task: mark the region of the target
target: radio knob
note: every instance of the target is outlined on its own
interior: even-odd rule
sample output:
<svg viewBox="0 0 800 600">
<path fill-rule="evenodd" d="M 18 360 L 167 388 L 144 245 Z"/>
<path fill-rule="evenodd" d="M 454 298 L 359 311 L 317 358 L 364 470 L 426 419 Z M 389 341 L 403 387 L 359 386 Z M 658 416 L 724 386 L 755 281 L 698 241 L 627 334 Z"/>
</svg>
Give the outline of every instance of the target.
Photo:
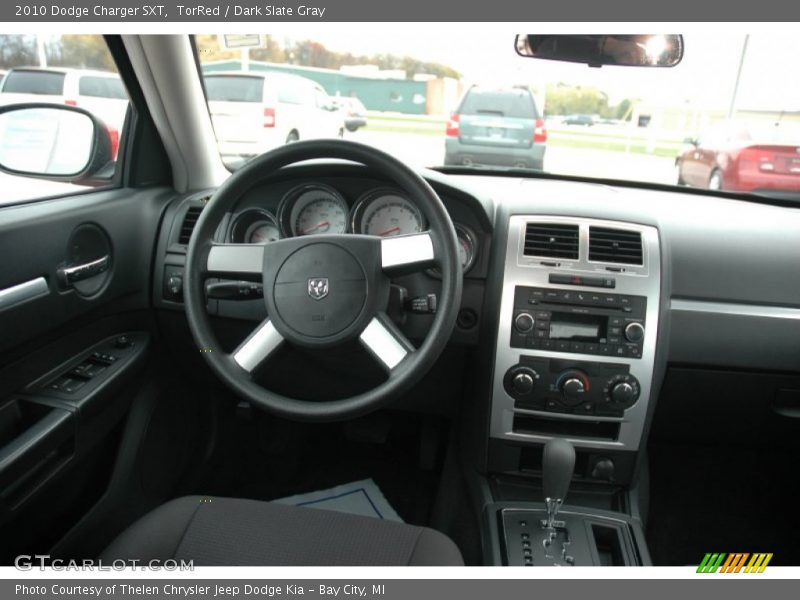
<svg viewBox="0 0 800 600">
<path fill-rule="evenodd" d="M 639 343 L 644 339 L 645 333 L 644 327 L 640 323 L 632 322 L 627 325 L 624 330 L 624 335 L 626 340 L 633 343 Z"/>
<path fill-rule="evenodd" d="M 533 329 L 534 325 L 534 320 L 532 316 L 528 313 L 523 312 L 517 315 L 514 321 L 514 326 L 517 331 L 521 333 L 528 333 Z"/>
</svg>

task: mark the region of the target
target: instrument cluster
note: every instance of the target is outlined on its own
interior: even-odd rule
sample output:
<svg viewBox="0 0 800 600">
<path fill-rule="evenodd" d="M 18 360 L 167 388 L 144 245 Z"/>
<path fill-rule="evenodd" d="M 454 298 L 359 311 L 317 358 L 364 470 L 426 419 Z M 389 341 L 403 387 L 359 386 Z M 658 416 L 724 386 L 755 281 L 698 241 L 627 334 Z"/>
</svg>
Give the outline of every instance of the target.
<svg viewBox="0 0 800 600">
<path fill-rule="evenodd" d="M 247 244 L 266 244 L 283 238 L 323 234 L 342 234 L 351 233 L 387 237 L 419 233 L 428 230 L 427 220 L 417 206 L 404 192 L 392 187 L 380 187 L 369 190 L 358 198 L 351 208 L 343 195 L 336 188 L 320 183 L 308 183 L 294 187 L 283 196 L 274 213 L 264 208 L 248 208 L 237 214 L 232 221 L 228 233 L 228 242 Z M 469 228 L 461 224 L 455 224 L 463 272 L 467 272 L 474 263 L 478 249 L 477 237 Z"/>
</svg>

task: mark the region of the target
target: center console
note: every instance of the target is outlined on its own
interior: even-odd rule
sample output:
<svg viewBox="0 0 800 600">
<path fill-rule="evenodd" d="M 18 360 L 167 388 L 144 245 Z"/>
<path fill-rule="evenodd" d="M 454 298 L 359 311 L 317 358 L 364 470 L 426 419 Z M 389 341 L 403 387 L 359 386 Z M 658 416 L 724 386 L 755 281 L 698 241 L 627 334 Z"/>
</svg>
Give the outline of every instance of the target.
<svg viewBox="0 0 800 600">
<path fill-rule="evenodd" d="M 652 394 L 661 287 L 659 233 L 651 226 L 596 219 L 512 214 L 509 218 L 492 386 L 488 454 L 489 473 L 543 478 L 543 495 L 528 502 L 497 502 L 489 508 L 487 525 L 497 547 L 502 549 L 501 563 L 525 565 L 558 564 L 644 564 L 648 556 L 639 522 L 616 507 L 566 505 L 554 527 L 553 509 L 558 510 L 571 480 L 589 486 L 623 489 L 631 481 Z M 556 442 L 568 445 L 574 455 L 568 469 L 555 466 L 542 449 Z M 547 488 L 548 473 L 566 473 L 566 484 L 557 500 Z M 539 543 L 542 537 L 559 549 L 558 556 L 548 554 L 548 545 Z"/>
</svg>

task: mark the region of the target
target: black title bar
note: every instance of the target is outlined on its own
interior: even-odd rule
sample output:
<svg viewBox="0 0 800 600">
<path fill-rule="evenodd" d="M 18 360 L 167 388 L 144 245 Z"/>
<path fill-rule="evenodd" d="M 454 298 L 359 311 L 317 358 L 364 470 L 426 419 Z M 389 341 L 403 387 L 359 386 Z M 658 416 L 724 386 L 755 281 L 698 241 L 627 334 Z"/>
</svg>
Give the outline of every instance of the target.
<svg viewBox="0 0 800 600">
<path fill-rule="evenodd" d="M 229 22 L 261 24 L 279 22 L 518 22 L 718 22 L 788 22 L 800 20 L 800 3 L 783 0 L 761 0 L 757 3 L 678 0 L 644 2 L 640 0 L 576 0 L 546 1 L 494 0 L 480 3 L 468 0 L 401 0 L 314 0 L 271 3 L 248 0 L 195 2 L 179 0 L 153 0 L 149 3 L 126 0 L 85 0 L 15 1 L 0 3 L 0 18 L 6 22 Z"/>
</svg>

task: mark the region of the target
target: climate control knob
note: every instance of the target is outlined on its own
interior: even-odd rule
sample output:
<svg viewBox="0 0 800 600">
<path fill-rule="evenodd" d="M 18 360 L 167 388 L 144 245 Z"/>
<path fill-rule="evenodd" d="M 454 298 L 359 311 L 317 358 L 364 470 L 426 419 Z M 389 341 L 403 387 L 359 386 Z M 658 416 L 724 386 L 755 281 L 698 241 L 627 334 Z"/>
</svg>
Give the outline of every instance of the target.
<svg viewBox="0 0 800 600">
<path fill-rule="evenodd" d="M 523 312 L 517 315 L 514 320 L 514 326 L 517 331 L 521 333 L 528 333 L 533 329 L 534 325 L 534 320 L 532 316 L 528 313 Z"/>
<path fill-rule="evenodd" d="M 562 386 L 562 391 L 565 396 L 575 397 L 581 394 L 585 391 L 585 387 L 584 382 L 577 378 L 572 378 L 565 380 Z"/>
<path fill-rule="evenodd" d="M 627 325 L 624 329 L 624 334 L 625 338 L 628 342 L 637 343 L 641 342 L 644 339 L 645 333 L 644 327 L 640 323 L 636 322 L 632 322 Z"/>
<path fill-rule="evenodd" d="M 634 399 L 635 394 L 633 386 L 626 382 L 622 382 L 615 385 L 611 390 L 611 398 L 613 402 L 626 404 L 630 402 Z"/>
<path fill-rule="evenodd" d="M 607 403 L 616 409 L 626 409 L 633 405 L 638 399 L 641 391 L 639 381 L 632 375 L 626 374 L 616 376 L 609 380 L 605 387 L 604 392 L 605 399 Z"/>
<path fill-rule="evenodd" d="M 568 406 L 573 407 L 581 404 L 584 400 L 584 393 L 589 390 L 589 380 L 587 375 L 583 372 L 576 369 L 565 371 L 559 376 L 556 384 L 558 389 L 561 393 L 561 402 Z"/>
<path fill-rule="evenodd" d="M 506 390 L 511 396 L 520 400 L 530 400 L 535 389 L 537 380 L 539 379 L 539 375 L 535 370 L 528 366 L 523 364 L 518 364 L 509 369 L 504 377 L 504 386 Z"/>
<path fill-rule="evenodd" d="M 532 376 L 528 373 L 523 372 L 515 375 L 512 380 L 511 386 L 516 393 L 520 395 L 527 395 L 534 389 L 535 382 Z"/>
</svg>

